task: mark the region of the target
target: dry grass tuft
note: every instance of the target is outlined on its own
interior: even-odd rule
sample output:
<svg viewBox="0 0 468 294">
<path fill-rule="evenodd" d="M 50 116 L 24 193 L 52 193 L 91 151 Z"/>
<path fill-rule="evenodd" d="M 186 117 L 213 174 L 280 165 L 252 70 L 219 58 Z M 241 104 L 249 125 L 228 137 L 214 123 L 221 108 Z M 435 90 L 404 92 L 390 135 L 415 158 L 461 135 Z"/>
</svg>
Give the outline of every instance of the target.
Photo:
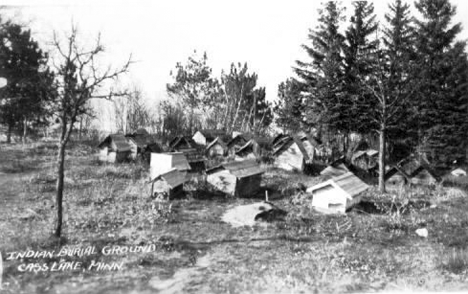
<svg viewBox="0 0 468 294">
<path fill-rule="evenodd" d="M 460 274 L 466 272 L 468 269 L 468 251 L 465 249 L 452 249 L 450 252 L 443 254 L 440 263 L 441 267 L 445 270 L 451 273 L 456 274 Z"/>
</svg>

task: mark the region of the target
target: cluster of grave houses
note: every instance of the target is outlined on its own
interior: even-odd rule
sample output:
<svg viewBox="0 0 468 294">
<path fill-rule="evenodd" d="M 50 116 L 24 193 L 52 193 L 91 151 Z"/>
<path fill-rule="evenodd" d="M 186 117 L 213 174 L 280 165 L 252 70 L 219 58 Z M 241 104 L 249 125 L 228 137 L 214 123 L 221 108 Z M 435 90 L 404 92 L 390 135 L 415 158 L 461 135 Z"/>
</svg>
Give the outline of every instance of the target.
<svg viewBox="0 0 468 294">
<path fill-rule="evenodd" d="M 330 158 L 331 150 L 312 135 L 302 132 L 292 135 L 280 134 L 273 138 L 260 137 L 238 133 L 228 136 L 223 132 L 215 130 L 199 130 L 192 136 L 176 136 L 165 147 L 142 129 L 126 135 L 115 134 L 107 136 L 99 145 L 99 160 L 107 162 L 118 162 L 136 159 L 141 156 L 150 162 L 151 195 L 166 195 L 171 198 L 183 193 L 183 185 L 193 174 L 202 173 L 206 175 L 206 181 L 218 190 L 232 196 L 243 197 L 254 195 L 259 191 L 262 175 L 264 171 L 258 163 L 262 157 L 268 155 L 273 159 L 273 165 L 281 169 L 292 171 L 303 171 L 316 164 L 324 167 L 319 173 L 325 181 L 306 190 L 313 195 L 312 204 L 315 208 L 343 212 L 361 200 L 362 193 L 370 187 L 355 174 L 357 170 L 372 174 L 378 167 L 378 151 L 370 148 L 365 144 L 357 144 L 349 161 L 344 157 L 324 165 L 324 158 Z M 386 169 L 385 179 L 388 189 L 396 189 L 404 185 L 431 185 L 437 183 L 440 179 L 423 159 L 411 156 Z M 457 175 L 467 175 L 463 169 L 457 169 L 451 172 Z M 214 165 L 206 164 L 212 159 L 218 159 Z"/>
<path fill-rule="evenodd" d="M 312 202 L 312 206 L 319 210 L 343 213 L 350 208 L 361 201 L 364 193 L 370 186 L 356 176 L 353 172 L 358 168 L 376 168 L 378 152 L 370 149 L 356 152 L 353 156 L 355 166 L 347 164 L 345 160 L 341 158 L 332 163 L 326 168 L 319 173 L 326 181 L 307 189 L 307 192 L 313 195 Z M 407 186 L 431 186 L 436 184 L 442 180 L 442 177 L 435 172 L 424 157 L 413 154 L 391 166 L 387 166 L 384 178 L 387 190 L 397 190 Z M 448 176 L 460 177 L 467 176 L 466 168 L 457 167 L 449 172 Z"/>
<path fill-rule="evenodd" d="M 106 137 L 98 146 L 100 150 L 99 159 L 104 162 L 121 162 L 136 159 L 139 155 L 150 159 L 149 153 L 182 153 L 188 160 L 193 169 L 197 171 L 203 168 L 207 160 L 218 159 L 229 161 L 242 161 L 250 159 L 258 160 L 263 157 L 269 155 L 273 157 L 277 166 L 284 169 L 303 171 L 310 162 L 315 158 L 327 156 L 331 151 L 311 135 L 302 132 L 293 136 L 280 134 L 273 138 L 254 136 L 250 134 L 235 133 L 231 136 L 227 135 L 222 131 L 214 130 L 199 130 L 192 136 L 176 136 L 166 146 L 156 140 L 143 128 L 134 133 L 125 135 L 119 134 L 113 134 Z"/>
</svg>

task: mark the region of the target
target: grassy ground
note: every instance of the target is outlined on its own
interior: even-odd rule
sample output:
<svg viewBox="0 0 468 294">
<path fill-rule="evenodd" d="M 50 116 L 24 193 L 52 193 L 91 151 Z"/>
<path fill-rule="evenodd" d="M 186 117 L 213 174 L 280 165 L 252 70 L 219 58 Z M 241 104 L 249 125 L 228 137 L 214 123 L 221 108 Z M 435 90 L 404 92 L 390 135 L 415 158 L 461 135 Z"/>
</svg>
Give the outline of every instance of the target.
<svg viewBox="0 0 468 294">
<path fill-rule="evenodd" d="M 234 228 L 220 221 L 222 214 L 230 208 L 260 200 L 201 197 L 201 193 L 167 203 L 157 203 L 150 199 L 146 167 L 133 164 L 99 165 L 92 155 L 92 147 L 76 144 L 68 154 L 66 181 L 64 239 L 57 240 L 50 237 L 54 220 L 54 181 L 53 164 L 56 150 L 50 142 L 26 145 L 0 145 L 0 247 L 4 258 L 3 293 L 258 293 L 363 292 L 423 290 L 432 291 L 468 290 L 468 231 L 468 199 L 465 193 L 456 187 L 399 191 L 394 194 L 378 195 L 373 189 L 366 193 L 364 204 L 345 215 L 320 215 L 310 210 L 310 199 L 300 191 L 321 180 L 295 173 L 288 173 L 267 167 L 263 185 L 276 205 L 289 212 L 285 219 L 252 227 Z M 20 266 L 26 264 L 51 264 L 62 261 L 80 261 L 85 269 L 94 261 L 122 263 L 124 269 L 112 271 L 56 271 L 20 272 Z M 95 246 L 97 254 L 84 256 L 41 258 L 25 258 L 21 260 L 5 260 L 7 252 L 31 250 L 60 250 L 65 246 L 85 247 Z M 152 246 L 150 252 L 105 254 L 101 251 L 108 246 L 146 246 Z M 419 237 L 414 231 L 419 228 L 427 228 L 428 238 Z"/>
</svg>

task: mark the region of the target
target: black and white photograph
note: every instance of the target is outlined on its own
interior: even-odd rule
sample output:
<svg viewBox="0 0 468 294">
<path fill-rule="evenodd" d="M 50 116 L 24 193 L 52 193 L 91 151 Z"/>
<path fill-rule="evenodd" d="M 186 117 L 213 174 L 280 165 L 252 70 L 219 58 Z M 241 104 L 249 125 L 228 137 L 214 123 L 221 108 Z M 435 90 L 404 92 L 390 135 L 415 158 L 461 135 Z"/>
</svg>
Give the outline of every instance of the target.
<svg viewBox="0 0 468 294">
<path fill-rule="evenodd" d="M 383 0 L 379 1 L 249 0 L 227 1 L 217 0 L 94 0 L 3 0 L 0 4 L 0 294 L 60 294 L 361 293 L 468 293 L 468 0 Z"/>
</svg>

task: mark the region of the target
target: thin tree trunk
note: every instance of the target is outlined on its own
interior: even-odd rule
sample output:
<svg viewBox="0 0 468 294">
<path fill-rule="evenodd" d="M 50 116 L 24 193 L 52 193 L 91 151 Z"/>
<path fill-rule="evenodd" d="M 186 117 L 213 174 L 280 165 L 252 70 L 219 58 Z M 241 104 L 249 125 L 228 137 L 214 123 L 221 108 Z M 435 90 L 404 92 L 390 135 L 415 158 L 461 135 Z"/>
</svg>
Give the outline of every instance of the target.
<svg viewBox="0 0 468 294">
<path fill-rule="evenodd" d="M 246 132 L 247 126 L 244 130 L 244 126 L 246 121 L 247 115 L 244 115 L 244 118 L 243 118 L 240 130 L 242 132 Z M 249 123 L 247 120 L 247 125 L 248 127 Z M 251 133 L 251 130 L 250 131 Z"/>
<path fill-rule="evenodd" d="M 228 120 L 230 109 L 230 102 L 226 93 L 224 94 L 225 100 L 225 108 L 224 117 L 221 118 L 223 121 L 224 130 L 227 132 L 229 131 L 228 128 L 229 123 Z"/>
<path fill-rule="evenodd" d="M 266 113 L 266 112 L 265 110 L 262 116 L 262 119 L 260 120 L 259 124 L 260 128 L 263 124 L 263 123 Z M 258 134 L 257 125 L 253 126 L 255 127 L 254 130 L 256 133 L 257 134 Z"/>
<path fill-rule="evenodd" d="M 58 165 L 57 170 L 56 198 L 57 214 L 57 218 L 55 230 L 54 234 L 56 237 L 60 237 L 62 233 L 63 215 L 63 201 L 64 181 L 66 148 L 68 141 L 74 125 L 74 120 L 70 121 L 68 126 L 66 119 L 62 118 L 62 126 L 61 139 L 59 143 L 58 157 L 57 160 Z"/>
<path fill-rule="evenodd" d="M 238 115 L 243 98 L 244 87 L 243 83 L 241 87 L 239 102 L 238 103 L 238 104 L 233 121 L 232 122 L 231 128 L 231 132 L 234 130 L 235 124 L 237 120 Z"/>
<path fill-rule="evenodd" d="M 127 104 L 125 104 L 124 107 L 124 111 L 123 120 L 124 118 L 123 127 L 123 133 L 124 135 L 127 134 Z"/>
<path fill-rule="evenodd" d="M 385 150 L 386 152 L 385 143 L 386 145 L 385 138 L 385 132 L 386 134 L 385 128 L 386 128 L 384 123 L 382 123 L 380 127 L 379 136 L 380 136 L 379 145 L 379 181 L 378 179 L 379 185 L 379 192 L 381 193 L 385 193 L 385 178 L 384 180 L 385 172 Z"/>
<path fill-rule="evenodd" d="M 62 231 L 63 208 L 63 201 L 64 179 L 64 174 L 65 152 L 65 145 L 61 142 L 59 146 L 58 162 L 57 181 L 57 185 L 56 187 L 57 191 L 56 198 L 57 214 L 57 218 L 55 230 L 55 236 L 60 238 Z"/>
<path fill-rule="evenodd" d="M 8 124 L 7 137 L 7 143 L 9 144 L 11 143 L 11 139 L 13 127 L 12 124 Z"/>
<path fill-rule="evenodd" d="M 28 119 L 24 118 L 23 123 L 23 131 L 22 140 L 23 146 L 26 142 L 27 130 L 27 120 Z"/>
<path fill-rule="evenodd" d="M 65 152 L 65 140 L 67 125 L 66 120 L 62 117 L 62 127 L 58 153 L 57 162 L 57 168 L 56 199 L 57 218 L 56 222 L 55 233 L 54 233 L 56 237 L 60 237 L 62 232 L 63 208 L 63 201 L 64 179 L 64 174 Z"/>
<path fill-rule="evenodd" d="M 256 133 L 257 132 L 256 123 L 257 107 L 256 109 L 257 103 L 257 97 L 258 96 L 254 95 L 253 114 L 253 126 L 252 128 L 254 133 Z M 249 118 L 249 123 L 250 121 L 250 116 Z M 263 121 L 263 118 L 262 119 Z"/>
<path fill-rule="evenodd" d="M 254 99 L 253 103 L 249 112 L 249 114 L 247 122 L 250 127 L 250 132 L 254 133 L 255 131 L 255 115 L 254 117 L 253 124 L 251 124 L 252 113 L 255 113 L 256 97 L 256 95 L 254 95 Z M 243 123 L 244 125 L 244 122 Z"/>
<path fill-rule="evenodd" d="M 83 140 L 82 139 L 83 123 L 83 114 L 80 118 L 80 122 L 79 133 L 79 141 Z"/>
</svg>

